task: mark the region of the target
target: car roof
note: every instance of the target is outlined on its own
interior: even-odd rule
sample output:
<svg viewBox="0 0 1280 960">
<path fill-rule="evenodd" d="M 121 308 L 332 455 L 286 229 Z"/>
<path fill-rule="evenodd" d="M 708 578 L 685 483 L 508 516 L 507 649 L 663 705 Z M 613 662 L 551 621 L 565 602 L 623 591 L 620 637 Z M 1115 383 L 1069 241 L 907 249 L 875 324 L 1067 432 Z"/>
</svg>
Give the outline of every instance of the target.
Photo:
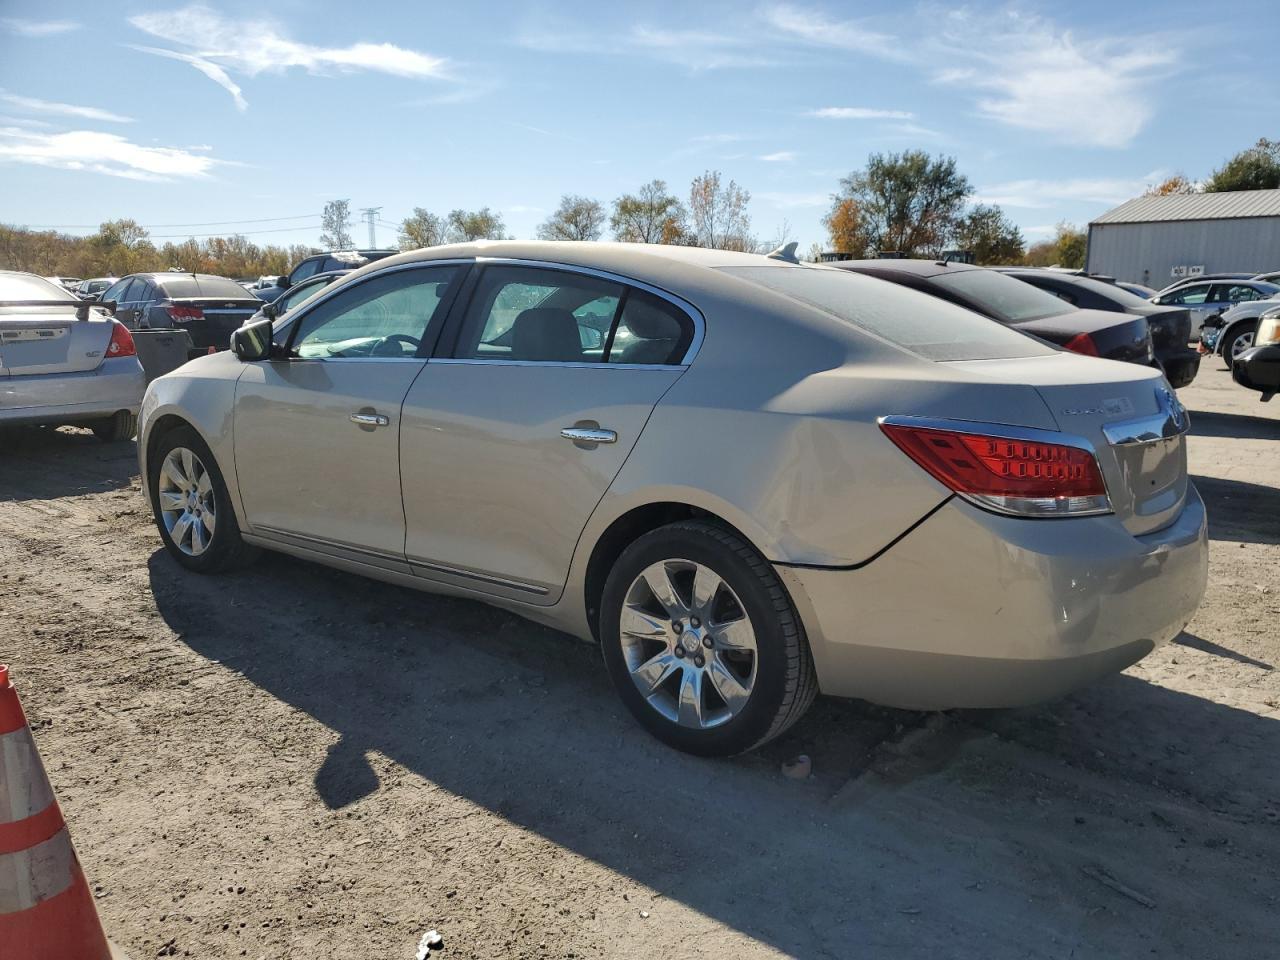
<svg viewBox="0 0 1280 960">
<path fill-rule="evenodd" d="M 838 261 L 832 262 L 828 266 L 857 271 L 889 271 L 917 276 L 926 278 L 950 273 L 989 269 L 981 266 L 950 261 L 920 259 L 892 258 Z"/>
</svg>

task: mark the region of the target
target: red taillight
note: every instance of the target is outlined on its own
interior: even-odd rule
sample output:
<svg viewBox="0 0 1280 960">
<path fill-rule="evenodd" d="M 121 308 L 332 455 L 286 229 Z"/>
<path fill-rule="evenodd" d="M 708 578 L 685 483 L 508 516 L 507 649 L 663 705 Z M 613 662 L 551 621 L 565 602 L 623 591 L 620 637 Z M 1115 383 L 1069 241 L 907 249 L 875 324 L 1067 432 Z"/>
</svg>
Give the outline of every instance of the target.
<svg viewBox="0 0 1280 960">
<path fill-rule="evenodd" d="M 136 348 L 134 339 L 130 331 L 121 323 L 113 320 L 111 338 L 106 353 L 107 358 L 136 356 Z"/>
<path fill-rule="evenodd" d="M 1071 445 L 882 421 L 881 429 L 909 457 L 951 490 L 985 507 L 1020 516 L 1065 516 L 1103 513 L 1111 511 L 1104 480 L 1096 459 L 1090 451 Z"/>
<path fill-rule="evenodd" d="M 1082 333 L 1073 337 L 1063 345 L 1064 349 L 1084 355 L 1095 357 L 1101 356 L 1096 345 L 1091 337 L 1086 333 Z"/>
<path fill-rule="evenodd" d="M 166 308 L 166 311 L 169 317 L 176 322 L 180 322 L 184 323 L 192 320 L 203 319 L 203 312 L 201 308 L 191 306 L 173 305 Z"/>
</svg>

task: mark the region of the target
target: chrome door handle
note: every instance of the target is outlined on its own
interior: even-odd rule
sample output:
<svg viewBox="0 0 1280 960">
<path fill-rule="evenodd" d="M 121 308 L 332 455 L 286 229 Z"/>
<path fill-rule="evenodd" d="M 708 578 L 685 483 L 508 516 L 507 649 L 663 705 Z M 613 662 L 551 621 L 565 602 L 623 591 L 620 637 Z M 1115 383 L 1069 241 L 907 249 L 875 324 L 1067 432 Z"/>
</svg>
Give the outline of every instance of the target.
<svg viewBox="0 0 1280 960">
<path fill-rule="evenodd" d="M 595 427 L 564 427 L 560 432 L 561 437 L 580 443 L 598 444 L 603 443 L 614 443 L 618 440 L 616 431 Z"/>
<path fill-rule="evenodd" d="M 376 427 L 389 425 L 389 418 L 385 415 L 380 414 L 352 413 L 349 418 L 351 422 L 363 426 L 369 426 Z"/>
</svg>

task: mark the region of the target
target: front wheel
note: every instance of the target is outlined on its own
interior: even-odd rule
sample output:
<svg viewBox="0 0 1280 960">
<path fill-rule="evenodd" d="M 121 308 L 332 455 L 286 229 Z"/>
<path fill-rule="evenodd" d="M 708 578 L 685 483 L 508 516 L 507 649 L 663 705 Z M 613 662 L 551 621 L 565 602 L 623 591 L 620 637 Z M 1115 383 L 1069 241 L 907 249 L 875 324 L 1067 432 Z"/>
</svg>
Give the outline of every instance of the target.
<svg viewBox="0 0 1280 960">
<path fill-rule="evenodd" d="M 729 756 L 749 750 L 779 735 L 803 715 L 816 695 L 816 677 L 801 623 L 784 588 L 769 563 L 735 533 L 710 523 L 681 521 L 643 535 L 622 553 L 607 580 L 600 609 L 600 634 L 606 667 L 623 702 L 648 732 L 677 749 L 704 756 Z"/>
<path fill-rule="evenodd" d="M 1248 324 L 1234 328 L 1221 345 L 1221 355 L 1230 368 L 1239 355 L 1252 347 L 1255 339 L 1256 325 Z"/>
</svg>

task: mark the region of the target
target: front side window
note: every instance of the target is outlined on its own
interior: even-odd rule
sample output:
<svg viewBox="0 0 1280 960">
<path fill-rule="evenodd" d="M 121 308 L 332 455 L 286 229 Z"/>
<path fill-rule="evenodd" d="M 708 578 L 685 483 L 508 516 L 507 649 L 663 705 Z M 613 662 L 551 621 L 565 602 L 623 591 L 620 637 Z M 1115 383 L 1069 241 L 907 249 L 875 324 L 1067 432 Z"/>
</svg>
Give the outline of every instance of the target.
<svg viewBox="0 0 1280 960">
<path fill-rule="evenodd" d="M 335 278 L 329 277 L 302 284 L 287 291 L 276 301 L 279 309 L 277 315 L 281 315 L 326 288 Z"/>
<path fill-rule="evenodd" d="M 123 301 L 123 295 L 131 281 L 128 277 L 123 280 L 118 281 L 107 289 L 102 296 L 102 300 L 119 302 Z"/>
<path fill-rule="evenodd" d="M 1175 305 L 1200 305 L 1206 302 L 1209 291 L 1209 285 L 1194 285 L 1173 292 L 1163 299 L 1164 303 Z"/>
<path fill-rule="evenodd" d="M 289 278 L 291 285 L 299 282 L 311 276 L 318 271 L 323 262 L 323 258 L 306 259 L 296 267 L 294 269 Z"/>
<path fill-rule="evenodd" d="M 1230 303 L 1245 302 L 1263 298 L 1262 294 L 1252 286 L 1240 284 L 1224 285 L 1220 286 L 1221 295 L 1213 298 L 1215 300 L 1220 300 Z"/>
<path fill-rule="evenodd" d="M 430 326 L 442 316 L 441 305 L 447 303 L 453 283 L 460 271 L 452 265 L 389 272 L 372 277 L 317 305 L 299 318 L 292 345 L 294 354 L 304 359 L 355 358 L 412 358 L 417 355 Z"/>
</svg>

